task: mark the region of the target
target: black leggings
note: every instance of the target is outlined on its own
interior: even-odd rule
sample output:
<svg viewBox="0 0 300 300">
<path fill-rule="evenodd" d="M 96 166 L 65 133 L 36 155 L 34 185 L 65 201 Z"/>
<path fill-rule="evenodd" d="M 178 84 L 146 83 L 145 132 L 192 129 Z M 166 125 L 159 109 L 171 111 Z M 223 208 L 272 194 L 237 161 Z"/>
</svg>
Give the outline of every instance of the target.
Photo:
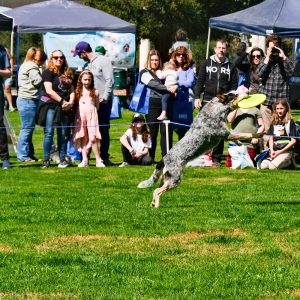
<svg viewBox="0 0 300 300">
<path fill-rule="evenodd" d="M 150 156 L 153 160 L 154 162 L 157 144 L 157 140 L 159 131 L 160 131 L 161 139 L 160 143 L 161 149 L 161 153 L 162 157 L 167 153 L 166 138 L 166 128 L 165 124 L 157 120 L 157 117 L 159 117 L 162 111 L 161 98 L 150 98 L 148 115 L 147 113 L 146 118 L 146 119 L 148 127 L 149 127 L 152 145 L 152 146 L 149 150 L 149 154 Z M 172 145 L 172 131 L 170 128 L 169 133 L 169 146 L 171 149 Z"/>
<path fill-rule="evenodd" d="M 123 156 L 123 161 L 126 162 L 131 165 L 151 165 L 153 162 L 152 158 L 150 156 L 146 155 L 142 156 L 139 160 L 135 159 L 133 159 L 128 149 L 123 145 L 121 145 L 121 149 Z"/>
</svg>

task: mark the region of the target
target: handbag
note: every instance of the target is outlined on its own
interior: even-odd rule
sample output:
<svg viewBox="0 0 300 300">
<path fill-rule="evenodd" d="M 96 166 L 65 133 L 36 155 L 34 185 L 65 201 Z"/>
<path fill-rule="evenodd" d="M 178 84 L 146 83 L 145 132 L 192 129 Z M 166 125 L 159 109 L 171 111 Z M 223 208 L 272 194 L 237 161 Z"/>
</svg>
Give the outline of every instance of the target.
<svg viewBox="0 0 300 300">
<path fill-rule="evenodd" d="M 145 114 L 148 114 L 151 89 L 147 88 L 148 87 L 144 84 L 140 82 L 140 76 L 139 74 L 138 81 L 138 82 L 134 90 L 132 98 L 129 106 L 129 110 Z"/>
<path fill-rule="evenodd" d="M 270 155 L 270 149 L 267 149 L 263 151 L 254 158 L 255 161 L 257 165 L 257 169 L 258 169 L 262 168 L 260 167 L 263 160 L 269 157 Z"/>
<path fill-rule="evenodd" d="M 120 100 L 119 96 L 114 96 L 112 102 L 112 107 L 110 117 L 110 119 L 115 119 L 122 118 L 122 116 Z"/>
<path fill-rule="evenodd" d="M 254 158 L 254 159 L 256 162 L 257 163 L 258 163 L 267 158 L 270 156 L 270 151 L 271 150 L 267 149 L 263 151 Z"/>
<path fill-rule="evenodd" d="M 193 102 L 189 100 L 189 91 L 190 90 L 186 89 L 179 88 L 176 96 L 173 102 L 173 117 L 172 122 L 181 124 L 186 125 L 191 125 L 193 121 Z M 182 126 L 177 124 L 172 125 L 176 128 L 186 128 L 186 126 Z"/>
<path fill-rule="evenodd" d="M 72 137 L 71 135 L 68 139 L 67 146 L 67 155 L 71 157 L 72 161 L 80 161 L 82 160 L 82 156 L 81 152 L 80 152 L 76 149 L 75 148 L 72 143 Z"/>
<path fill-rule="evenodd" d="M 250 157 L 248 153 L 247 147 L 244 145 L 240 145 L 242 146 L 233 146 L 228 148 L 228 151 L 231 157 L 232 165 L 231 169 L 239 169 L 237 168 L 243 169 L 249 167 L 254 168 L 254 166 L 253 162 Z"/>
</svg>

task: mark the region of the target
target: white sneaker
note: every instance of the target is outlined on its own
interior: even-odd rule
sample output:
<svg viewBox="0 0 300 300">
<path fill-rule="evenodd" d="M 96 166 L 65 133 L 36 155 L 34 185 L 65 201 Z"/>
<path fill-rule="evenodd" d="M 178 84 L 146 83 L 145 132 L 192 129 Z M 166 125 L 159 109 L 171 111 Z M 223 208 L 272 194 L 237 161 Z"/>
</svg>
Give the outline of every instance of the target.
<svg viewBox="0 0 300 300">
<path fill-rule="evenodd" d="M 78 164 L 78 167 L 81 168 L 85 168 L 89 166 L 88 163 L 88 161 L 84 161 L 84 159 L 82 162 Z"/>
<path fill-rule="evenodd" d="M 120 166 L 119 164 L 119 167 L 125 167 L 129 165 L 127 162 L 123 162 Z"/>
<path fill-rule="evenodd" d="M 58 166 L 58 168 L 64 168 L 72 166 L 71 165 L 71 163 L 66 160 L 64 160 L 60 162 Z"/>
<path fill-rule="evenodd" d="M 97 160 L 96 162 L 96 166 L 97 168 L 101 168 L 106 167 L 102 160 Z"/>
</svg>

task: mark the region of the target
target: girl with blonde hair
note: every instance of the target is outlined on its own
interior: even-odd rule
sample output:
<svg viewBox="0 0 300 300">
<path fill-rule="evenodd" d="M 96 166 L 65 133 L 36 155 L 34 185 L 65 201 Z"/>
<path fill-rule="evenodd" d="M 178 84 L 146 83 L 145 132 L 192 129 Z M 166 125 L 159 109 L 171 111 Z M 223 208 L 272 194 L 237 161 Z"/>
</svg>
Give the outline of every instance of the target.
<svg viewBox="0 0 300 300">
<path fill-rule="evenodd" d="M 296 134 L 296 127 L 291 115 L 290 107 L 286 99 L 277 99 L 273 105 L 271 120 L 271 125 L 268 134 L 270 135 L 269 142 L 270 156 L 262 161 L 260 165 L 260 169 L 280 169 L 288 167 L 293 163 L 294 153 L 293 149 L 296 143 L 296 139 L 294 138 Z"/>
</svg>

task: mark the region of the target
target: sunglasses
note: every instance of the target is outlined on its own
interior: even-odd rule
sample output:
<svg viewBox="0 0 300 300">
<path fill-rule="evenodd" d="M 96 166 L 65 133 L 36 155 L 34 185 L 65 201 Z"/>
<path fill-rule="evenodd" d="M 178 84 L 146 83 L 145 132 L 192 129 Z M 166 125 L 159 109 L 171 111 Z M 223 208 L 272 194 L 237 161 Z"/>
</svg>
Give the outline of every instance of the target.
<svg viewBox="0 0 300 300">
<path fill-rule="evenodd" d="M 252 58 L 259 58 L 257 59 L 261 58 L 261 55 L 252 55 Z"/>
<path fill-rule="evenodd" d="M 186 57 L 186 55 L 181 53 L 180 54 L 178 53 L 175 55 L 178 56 Z"/>
<path fill-rule="evenodd" d="M 56 60 L 60 60 L 58 59 L 62 60 L 65 58 L 62 56 L 53 56 L 52 58 Z"/>
</svg>

